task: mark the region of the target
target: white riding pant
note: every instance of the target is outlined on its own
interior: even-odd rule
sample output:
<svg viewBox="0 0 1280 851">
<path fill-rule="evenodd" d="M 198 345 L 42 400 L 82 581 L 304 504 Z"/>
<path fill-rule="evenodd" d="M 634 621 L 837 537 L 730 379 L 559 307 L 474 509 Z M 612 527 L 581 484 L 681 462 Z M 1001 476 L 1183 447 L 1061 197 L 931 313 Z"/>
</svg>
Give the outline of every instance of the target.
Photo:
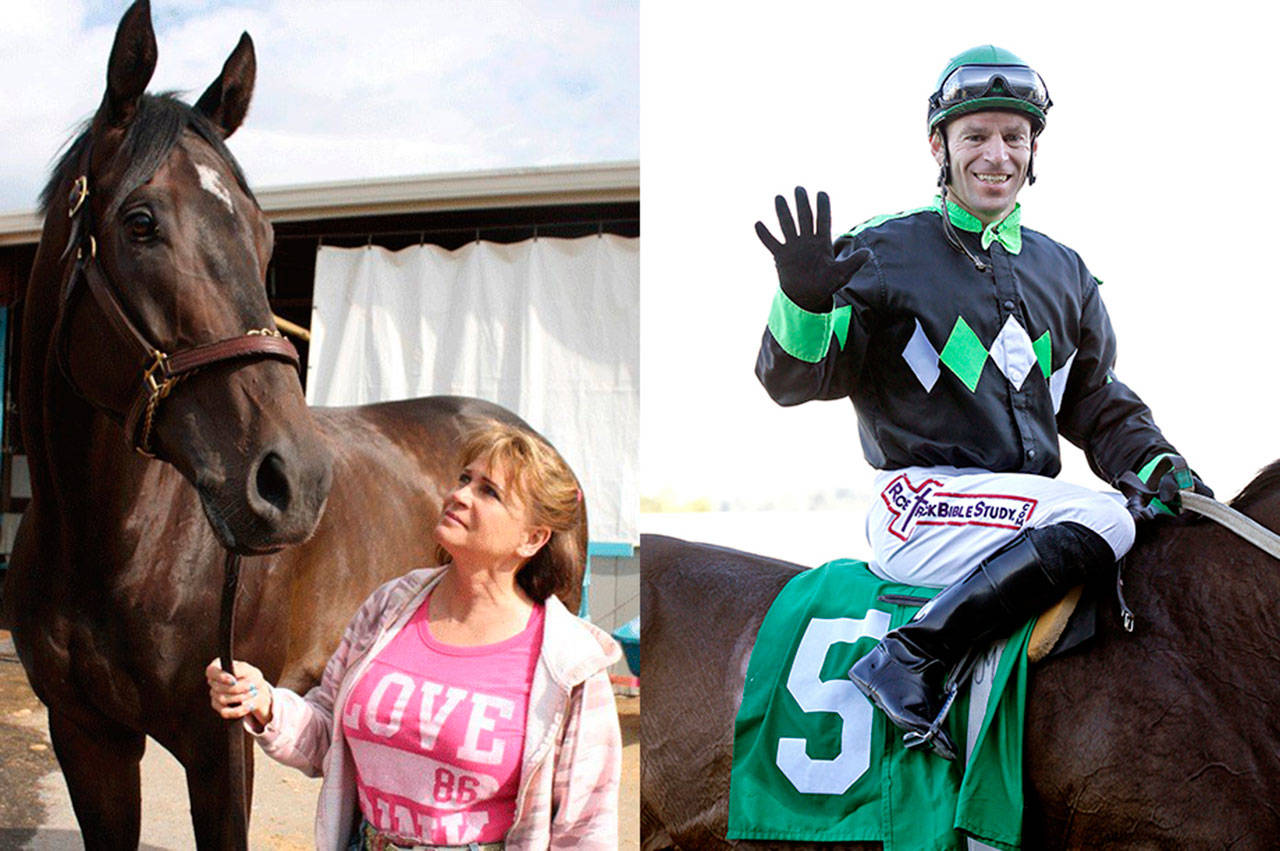
<svg viewBox="0 0 1280 851">
<path fill-rule="evenodd" d="M 1119 493 L 1092 490 L 1034 474 L 988 472 L 977 468 L 912 467 L 879 473 L 875 483 L 877 495 L 867 517 L 867 536 L 875 557 L 871 570 L 886 580 L 927 587 L 944 587 L 966 576 L 972 569 L 1023 530 L 1071 521 L 1081 524 L 1105 538 L 1119 560 L 1131 547 L 1135 536 L 1134 522 Z"/>
</svg>

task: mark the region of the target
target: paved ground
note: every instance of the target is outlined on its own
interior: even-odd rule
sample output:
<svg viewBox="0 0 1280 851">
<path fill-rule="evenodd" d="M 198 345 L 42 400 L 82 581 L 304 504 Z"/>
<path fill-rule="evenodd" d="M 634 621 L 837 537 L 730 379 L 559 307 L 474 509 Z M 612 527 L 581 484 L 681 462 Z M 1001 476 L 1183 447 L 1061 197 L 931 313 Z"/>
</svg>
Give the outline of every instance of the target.
<svg viewBox="0 0 1280 851">
<path fill-rule="evenodd" d="M 0 850 L 64 851 L 83 848 L 64 783 L 49 743 L 45 710 L 28 688 L 23 668 L 14 655 L 7 631 L 0 632 Z M 249 847 L 290 851 L 312 848 L 312 817 L 320 782 L 280 766 L 258 753 L 255 765 L 256 782 Z M 164 749 L 150 742 L 142 766 L 143 784 L 142 850 L 147 851 L 177 851 L 194 847 L 182 768 Z M 624 760 L 621 811 L 622 851 L 636 851 L 639 847 L 639 697 L 620 697 L 619 712 L 624 744 Z"/>
</svg>

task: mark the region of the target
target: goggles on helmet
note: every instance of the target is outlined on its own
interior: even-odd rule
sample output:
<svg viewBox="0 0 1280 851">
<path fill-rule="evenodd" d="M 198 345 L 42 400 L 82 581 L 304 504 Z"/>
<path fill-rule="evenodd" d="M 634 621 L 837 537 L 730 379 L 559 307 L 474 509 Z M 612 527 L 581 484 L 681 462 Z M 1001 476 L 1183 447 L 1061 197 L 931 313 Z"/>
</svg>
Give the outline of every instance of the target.
<svg viewBox="0 0 1280 851">
<path fill-rule="evenodd" d="M 947 76 L 938 90 L 931 98 L 930 106 L 934 109 L 944 109 L 984 97 L 999 96 L 1009 97 L 1026 102 L 1042 111 L 1047 110 L 1051 103 L 1047 89 L 1040 75 L 1027 66 L 974 64 L 960 66 Z"/>
</svg>

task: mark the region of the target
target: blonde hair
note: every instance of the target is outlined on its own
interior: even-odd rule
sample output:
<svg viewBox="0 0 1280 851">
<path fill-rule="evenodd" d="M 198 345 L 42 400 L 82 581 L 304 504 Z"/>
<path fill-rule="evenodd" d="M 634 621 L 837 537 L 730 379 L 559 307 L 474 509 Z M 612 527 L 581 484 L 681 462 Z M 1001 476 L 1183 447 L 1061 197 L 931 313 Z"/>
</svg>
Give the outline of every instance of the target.
<svg viewBox="0 0 1280 851">
<path fill-rule="evenodd" d="M 585 552 L 571 534 L 585 521 L 585 503 L 580 483 L 560 454 L 538 435 L 511 424 L 488 420 L 465 438 L 459 457 L 459 470 L 479 460 L 491 470 L 501 467 L 510 472 L 508 487 L 525 509 L 527 522 L 533 526 L 544 526 L 552 530 L 549 541 L 518 570 L 516 580 L 534 600 L 541 602 L 554 593 L 576 590 L 572 585 L 579 581 L 585 564 Z M 451 561 L 449 553 L 437 544 L 436 555 L 441 564 Z"/>
</svg>

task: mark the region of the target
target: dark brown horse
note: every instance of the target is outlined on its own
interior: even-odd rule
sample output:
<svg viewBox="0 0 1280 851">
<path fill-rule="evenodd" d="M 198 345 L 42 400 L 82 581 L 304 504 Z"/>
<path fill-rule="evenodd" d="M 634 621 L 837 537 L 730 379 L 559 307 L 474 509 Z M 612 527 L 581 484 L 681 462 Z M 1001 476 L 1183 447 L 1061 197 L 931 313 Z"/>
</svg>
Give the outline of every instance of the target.
<svg viewBox="0 0 1280 851">
<path fill-rule="evenodd" d="M 347 409 L 307 410 L 289 348 L 276 338 L 263 280 L 272 249 L 272 230 L 223 143 L 247 112 L 256 70 L 252 45 L 246 34 L 194 109 L 170 97 L 143 94 L 157 59 L 148 3 L 138 0 L 121 20 L 109 62 L 106 94 L 91 122 L 63 156 L 42 196 L 46 222 L 25 298 L 19 394 L 33 493 L 15 544 L 3 598 L 18 650 L 37 695 L 48 706 L 51 735 L 88 848 L 136 848 L 140 829 L 139 761 L 148 735 L 170 750 L 185 767 L 195 834 L 202 849 L 237 846 L 225 727 L 209 707 L 203 668 L 217 653 L 218 603 L 225 549 L 244 554 L 235 654 L 260 666 L 272 680 L 302 690 L 316 680 L 348 617 L 376 584 L 431 561 L 433 527 L 442 496 L 455 480 L 458 439 L 479 418 L 519 422 L 510 412 L 478 400 L 444 397 Z M 174 357 L 151 377 L 158 380 L 186 353 L 220 354 L 173 384 L 150 406 L 144 368 L 131 335 Z M 577 571 L 559 595 L 576 607 L 587 540 L 585 523 L 560 544 Z M 155 453 L 155 460 L 130 449 L 138 443 Z"/>
<path fill-rule="evenodd" d="M 1142 533 L 1124 568 L 1126 598 L 1137 618 L 1136 632 L 1127 635 L 1109 610 L 1099 616 L 1099 633 L 1089 647 L 1046 662 L 1032 670 L 1027 727 L 1025 847 L 1272 848 L 1280 830 L 1280 563 L 1209 521 L 1180 520 Z M 800 566 L 731 550 L 656 536 L 642 538 L 645 688 L 642 722 L 642 847 L 726 848 L 732 733 L 751 645 L 770 602 Z M 1234 507 L 1271 529 L 1280 531 L 1280 464 L 1269 467 L 1232 502 Z M 739 847 L 813 847 L 786 843 L 739 843 Z"/>
</svg>

